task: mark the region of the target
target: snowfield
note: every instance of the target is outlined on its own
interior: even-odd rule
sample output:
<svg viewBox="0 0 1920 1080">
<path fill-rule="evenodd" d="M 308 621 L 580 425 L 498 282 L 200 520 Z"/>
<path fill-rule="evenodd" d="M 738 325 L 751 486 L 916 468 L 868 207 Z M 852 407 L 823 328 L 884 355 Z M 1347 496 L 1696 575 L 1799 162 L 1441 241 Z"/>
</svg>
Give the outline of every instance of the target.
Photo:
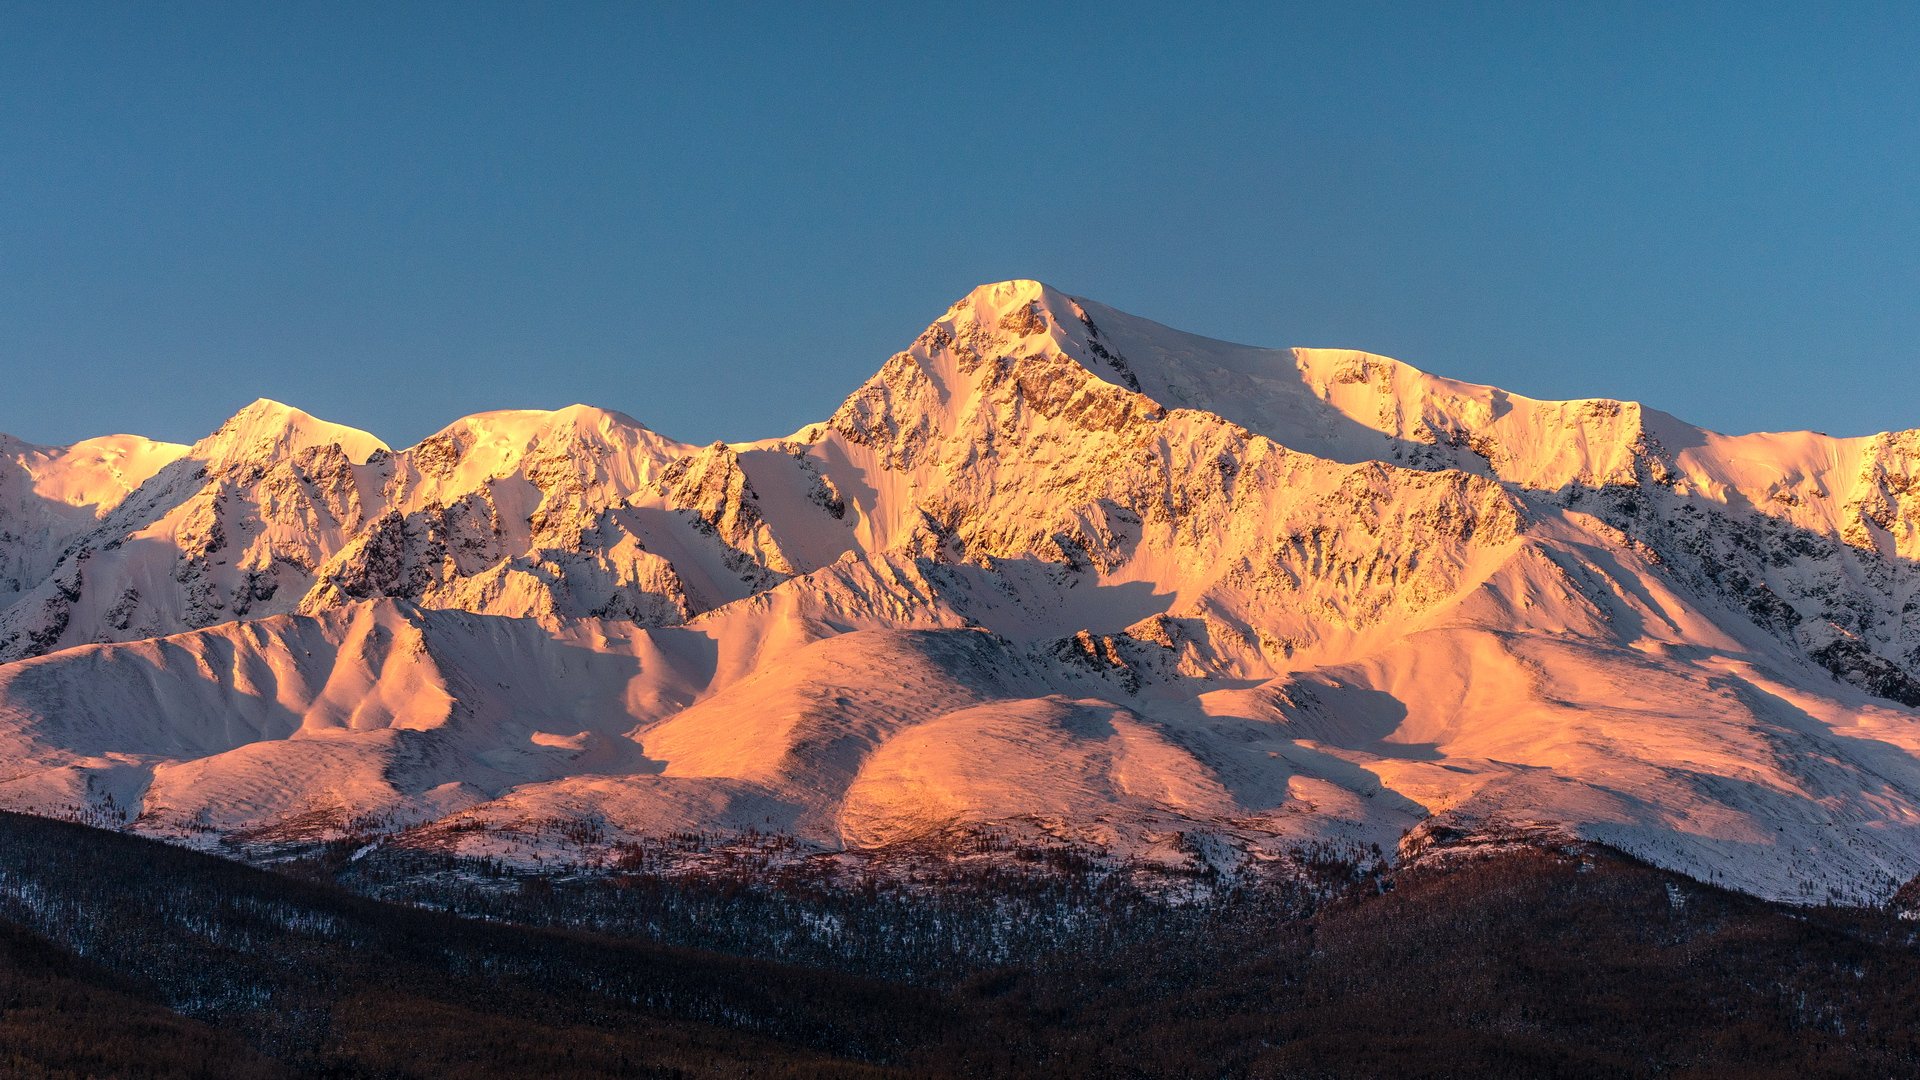
<svg viewBox="0 0 1920 1080">
<path fill-rule="evenodd" d="M 119 435 L 51 449 L 0 437 L 0 807 L 107 822 L 200 845 L 353 835 L 544 863 L 646 836 L 786 834 L 807 850 L 857 852 L 994 828 L 1175 866 L 1204 850 L 1262 859 L 1315 842 L 1394 849 L 1405 838 L 1552 831 L 1610 843 L 1667 867 L 1776 899 L 1882 901 L 1920 867 L 1920 430 L 1844 439 L 1809 433 L 1717 435 L 1632 402 L 1534 400 L 1353 351 L 1257 349 L 1188 335 L 1025 280 L 983 286 L 957 303 L 824 420 L 786 439 L 692 447 L 603 409 L 468 416 L 407 449 L 263 400 L 190 448 Z"/>
</svg>

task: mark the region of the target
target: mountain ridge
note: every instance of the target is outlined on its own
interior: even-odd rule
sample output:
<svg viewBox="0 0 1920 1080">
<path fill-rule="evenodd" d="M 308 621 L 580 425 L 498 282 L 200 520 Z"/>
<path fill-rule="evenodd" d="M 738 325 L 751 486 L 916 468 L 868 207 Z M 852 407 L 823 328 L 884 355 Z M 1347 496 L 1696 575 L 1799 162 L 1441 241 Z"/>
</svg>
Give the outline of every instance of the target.
<svg viewBox="0 0 1920 1080">
<path fill-rule="evenodd" d="M 1549 824 L 1768 895 L 1884 896 L 1920 868 L 1920 617 L 1920 431 L 1839 440 L 1807 433 L 1721 436 L 1628 401 L 1539 401 L 1350 350 L 1263 350 L 1189 335 L 1025 280 L 974 289 L 817 423 L 788 438 L 692 447 L 593 407 L 476 413 L 403 450 L 264 399 L 161 465 L 128 493 L 23 545 L 13 565 L 46 570 L 0 609 L 0 738 L 21 770 L 0 784 L 0 806 L 94 814 L 192 843 L 261 834 L 297 820 L 508 858 L 543 858 L 542 822 L 593 820 L 609 836 L 772 829 L 820 851 L 868 851 L 935 828 L 1017 828 L 1058 841 L 1177 866 L 1201 834 L 1245 858 L 1274 858 L 1298 843 L 1396 844 L 1411 834 Z M 201 716 L 256 717 L 220 735 L 192 727 Z"/>
</svg>

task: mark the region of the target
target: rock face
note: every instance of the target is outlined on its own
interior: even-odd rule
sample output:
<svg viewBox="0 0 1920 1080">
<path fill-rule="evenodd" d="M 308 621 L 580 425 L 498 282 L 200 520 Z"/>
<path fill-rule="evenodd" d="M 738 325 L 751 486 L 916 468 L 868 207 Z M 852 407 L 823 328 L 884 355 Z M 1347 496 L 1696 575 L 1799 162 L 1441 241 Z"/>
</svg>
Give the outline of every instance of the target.
<svg viewBox="0 0 1920 1080">
<path fill-rule="evenodd" d="M 1254 349 L 1187 335 L 1027 281 L 975 289 L 819 423 L 783 440 L 691 447 L 595 408 L 477 414 L 405 450 L 263 400 L 190 449 L 119 437 L 61 449 L 0 445 L 0 805 L 88 816 L 183 839 L 351 831 L 511 858 L 554 857 L 553 829 L 602 842 L 669 833 L 785 832 L 806 847 L 862 850 L 991 828 L 1166 862 L 1269 855 L 1309 841 L 1395 846 L 1402 838 L 1556 827 L 1769 896 L 1881 898 L 1920 869 L 1920 432 L 1841 440 L 1809 433 L 1719 436 L 1631 402 L 1541 402 L 1354 351 Z"/>
</svg>

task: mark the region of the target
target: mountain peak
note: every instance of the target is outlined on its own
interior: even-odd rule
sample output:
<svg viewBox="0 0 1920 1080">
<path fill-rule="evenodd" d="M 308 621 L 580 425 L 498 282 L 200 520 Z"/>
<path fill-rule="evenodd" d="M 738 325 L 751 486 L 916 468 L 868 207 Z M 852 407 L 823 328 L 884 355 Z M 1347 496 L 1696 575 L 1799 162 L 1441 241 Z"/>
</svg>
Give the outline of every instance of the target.
<svg viewBox="0 0 1920 1080">
<path fill-rule="evenodd" d="M 1076 320 L 1082 314 L 1079 301 L 1039 281 L 1028 279 L 1011 279 L 978 286 L 951 306 L 945 317 L 955 323 L 968 322 L 1002 338 L 1020 339 L 1047 333 L 1050 326 L 1059 327 Z"/>
<path fill-rule="evenodd" d="M 553 411 L 555 422 L 562 422 L 577 428 L 594 428 L 602 430 L 621 429 L 648 431 L 652 430 L 639 420 L 623 412 L 580 403 L 575 403 Z"/>
<path fill-rule="evenodd" d="M 577 403 L 556 410 L 516 409 L 486 411 L 462 417 L 435 433 L 429 440 L 451 439 L 463 445 L 485 443 L 522 450 L 551 440 L 572 438 L 619 447 L 630 447 L 638 445 L 672 447 L 680 444 L 659 434 L 630 415 L 614 410 Z"/>
<path fill-rule="evenodd" d="M 313 446 L 336 445 L 355 463 L 365 463 L 374 452 L 388 449 L 385 443 L 368 432 L 318 419 L 302 410 L 268 398 L 258 398 L 231 416 L 214 432 L 194 445 L 192 456 L 218 465 L 251 459 L 271 459 L 292 455 Z"/>
<path fill-rule="evenodd" d="M 1024 302 L 1032 303 L 1042 301 L 1050 294 L 1057 296 L 1062 294 L 1043 283 L 1032 279 L 1009 279 L 996 282 L 983 283 L 975 288 L 953 306 L 959 308 L 971 305 L 979 305 L 996 309 Z"/>
</svg>

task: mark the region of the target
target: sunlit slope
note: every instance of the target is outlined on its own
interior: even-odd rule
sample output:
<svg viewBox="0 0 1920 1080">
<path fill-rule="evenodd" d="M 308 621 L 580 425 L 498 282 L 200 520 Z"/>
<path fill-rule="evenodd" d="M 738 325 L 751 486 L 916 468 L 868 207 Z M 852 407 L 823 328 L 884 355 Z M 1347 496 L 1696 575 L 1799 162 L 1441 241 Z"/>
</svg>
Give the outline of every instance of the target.
<svg viewBox="0 0 1920 1080">
<path fill-rule="evenodd" d="M 19 594 L 45 579 L 74 539 L 92 530 L 104 516 L 159 471 L 186 453 L 189 448 L 130 435 L 114 435 L 86 440 L 69 447 L 37 447 L 0 434 L 0 606 L 13 604 Z"/>
<path fill-rule="evenodd" d="M 376 602 L 325 615 L 231 624 L 161 640 L 77 649 L 0 668 L 1 720 L 16 773 L 0 790 L 8 806 L 118 808 L 137 828 L 180 837 L 413 826 L 474 854 L 537 850 L 517 839 L 554 823 L 592 819 L 608 841 L 688 831 L 779 831 L 829 849 L 942 837 L 990 826 L 1171 860 L 1193 834 L 1257 852 L 1320 839 L 1389 845 L 1432 814 L 1466 828 L 1555 823 L 1757 891 L 1786 895 L 1836 882 L 1853 896 L 1881 892 L 1913 868 L 1920 779 L 1909 714 L 1852 692 L 1810 693 L 1780 677 L 1794 660 L 1756 632 L 1752 645 L 1699 629 L 1700 613 L 1664 590 L 1640 595 L 1568 546 L 1530 547 L 1416 633 L 1363 656 L 1258 681 L 1187 677 L 1137 663 L 1145 677 L 976 629 L 832 628 L 795 581 L 748 609 L 665 630 L 581 621 L 556 634 L 530 622 Z M 1636 628 L 1631 640 L 1606 640 L 1605 626 Z"/>
<path fill-rule="evenodd" d="M 114 820 L 181 838 L 321 836 L 356 830 L 518 860 L 663 834 L 778 833 L 816 850 L 865 850 L 995 829 L 1163 861 L 1226 860 L 1318 841 L 1394 846 L 1409 834 L 1562 828 L 1772 896 L 1880 896 L 1920 870 L 1920 748 L 1909 731 L 1920 696 L 1920 436 L 1716 435 L 1630 402 L 1550 402 L 1440 378 L 1363 352 L 1255 349 L 1187 335 L 1030 282 L 1004 282 L 966 296 L 820 422 L 784 439 L 690 447 L 602 409 L 479 413 L 404 451 L 272 402 L 258 402 L 194 448 L 121 449 L 141 465 L 78 471 L 57 544 L 9 525 L 20 588 L 1 613 L 0 736 L 8 761 L 0 805 Z"/>
</svg>

